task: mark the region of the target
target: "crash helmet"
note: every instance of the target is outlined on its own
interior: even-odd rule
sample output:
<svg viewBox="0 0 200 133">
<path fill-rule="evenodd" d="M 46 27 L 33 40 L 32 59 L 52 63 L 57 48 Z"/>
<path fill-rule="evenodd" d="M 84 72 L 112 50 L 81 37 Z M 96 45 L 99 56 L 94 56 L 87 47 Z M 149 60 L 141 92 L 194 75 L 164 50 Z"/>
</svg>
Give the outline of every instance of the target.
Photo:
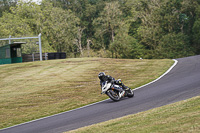
<svg viewBox="0 0 200 133">
<path fill-rule="evenodd" d="M 100 72 L 98 76 L 101 81 L 105 76 L 105 73 L 104 72 Z"/>
<path fill-rule="evenodd" d="M 119 79 L 115 81 L 117 84 L 121 85 L 122 84 L 122 80 L 120 79 Z"/>
</svg>

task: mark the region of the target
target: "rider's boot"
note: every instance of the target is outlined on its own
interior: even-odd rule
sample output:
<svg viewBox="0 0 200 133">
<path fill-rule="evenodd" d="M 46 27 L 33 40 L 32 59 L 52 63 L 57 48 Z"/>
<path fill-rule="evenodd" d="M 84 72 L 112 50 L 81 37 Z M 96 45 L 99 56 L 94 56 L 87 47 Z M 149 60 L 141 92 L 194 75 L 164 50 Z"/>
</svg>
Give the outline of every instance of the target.
<svg viewBox="0 0 200 133">
<path fill-rule="evenodd" d="M 129 90 L 129 88 L 123 84 L 122 85 L 123 90 Z"/>
<path fill-rule="evenodd" d="M 127 91 L 130 90 L 131 92 L 131 88 L 126 87 L 128 88 L 124 89 Z"/>
<path fill-rule="evenodd" d="M 127 91 L 132 89 L 128 87 L 123 84 L 122 86 L 123 90 Z"/>
</svg>

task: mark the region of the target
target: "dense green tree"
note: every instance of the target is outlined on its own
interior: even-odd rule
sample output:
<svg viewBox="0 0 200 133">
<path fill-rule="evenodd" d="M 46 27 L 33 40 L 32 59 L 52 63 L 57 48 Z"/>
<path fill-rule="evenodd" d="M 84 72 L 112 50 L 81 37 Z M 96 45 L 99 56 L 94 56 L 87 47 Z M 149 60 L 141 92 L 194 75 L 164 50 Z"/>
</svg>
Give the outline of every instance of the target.
<svg viewBox="0 0 200 133">
<path fill-rule="evenodd" d="M 31 28 L 26 22 L 25 24 L 25 20 L 20 18 L 20 17 L 14 14 L 10 13 L 4 13 L 2 17 L 0 19 L 0 36 L 4 37 L 8 37 L 9 35 L 16 36 L 26 36 L 27 34 L 31 34 Z"/>
<path fill-rule="evenodd" d="M 117 0 L 44 0 L 39 5 L 33 2 L 26 2 L 15 0 L 2 0 L 0 3 L 0 37 L 16 36 L 37 35 L 42 32 L 43 48 L 47 51 L 62 51 L 70 53 L 78 52 L 82 57 L 85 49 L 93 49 L 96 53 L 98 50 L 109 51 L 104 53 L 112 53 L 106 57 L 127 58 L 174 58 L 192 55 L 196 54 L 200 54 L 200 31 L 200 1 L 198 0 Z"/>
<path fill-rule="evenodd" d="M 53 5 L 47 1 L 44 3 L 42 3 L 42 18 L 42 25 L 43 31 L 47 38 L 51 46 L 52 45 L 56 51 L 60 52 L 64 52 L 64 51 L 68 52 L 70 51 L 68 50 L 73 48 L 73 43 L 75 46 L 76 42 L 78 29 L 77 26 L 79 22 L 79 19 L 69 10 L 64 10 L 61 8 L 51 6 Z"/>
<path fill-rule="evenodd" d="M 40 33 L 42 33 L 43 42 L 48 43 L 47 47 L 51 47 L 48 44 L 50 44 L 55 50 L 59 52 L 64 51 L 69 52 L 69 48 L 70 49 L 72 50 L 73 46 L 71 45 L 76 44 L 77 35 L 77 31 L 78 31 L 77 25 L 79 21 L 77 17 L 69 10 L 64 10 L 61 8 L 54 8 L 51 3 L 47 1 L 43 1 L 42 5 L 38 5 L 32 2 L 27 2 L 25 3 L 21 1 L 19 1 L 17 6 L 12 8 L 11 9 L 11 13 L 4 13 L 4 14 L 0 21 L 1 32 L 1 36 L 9 36 L 7 35 L 18 36 L 37 35 Z"/>
<path fill-rule="evenodd" d="M 150 52 L 146 52 L 150 55 L 146 58 L 159 58 L 160 48 L 161 50 L 161 45 L 164 46 L 163 43 L 167 42 L 165 38 L 163 41 L 163 36 L 167 37 L 169 40 L 168 34 L 170 36 L 181 33 L 186 36 L 189 36 L 188 41 L 184 41 L 184 42 L 188 42 L 189 41 L 190 46 L 193 47 L 192 40 L 190 39 L 192 34 L 192 27 L 194 23 L 195 10 L 197 3 L 196 1 L 190 0 L 155 0 L 151 1 L 147 0 L 138 0 L 134 3 L 133 3 L 129 1 L 133 6 L 132 11 L 133 16 L 134 16 L 132 24 L 129 31 L 130 34 L 138 39 L 139 43 L 140 43 L 145 46 L 145 49 Z M 190 53 L 194 53 L 193 49 L 187 49 L 189 54 Z M 162 54 L 162 58 L 167 58 L 170 56 L 163 56 Z M 176 49 L 177 44 L 176 46 L 174 43 L 174 49 Z M 186 47 L 187 47 L 188 43 L 185 43 Z M 173 49 L 173 46 L 169 48 Z M 176 55 L 175 52 L 174 55 Z M 169 51 L 164 51 L 167 52 Z"/>
<path fill-rule="evenodd" d="M 180 32 L 180 33 L 176 34 L 178 33 L 171 33 L 166 35 L 162 37 L 160 45 L 161 50 L 159 51 L 160 53 L 160 55 L 158 55 L 158 58 L 178 58 L 186 56 L 194 55 L 193 50 L 192 46 L 191 48 L 190 46 L 189 37 Z"/>
<path fill-rule="evenodd" d="M 40 22 L 40 20 L 42 12 L 41 7 L 35 3 L 30 1 L 25 3 L 22 1 L 18 1 L 18 3 L 16 7 L 12 7 L 11 10 L 12 14 L 16 16 L 20 17 L 21 20 L 24 20 L 25 23 L 30 26 L 31 30 L 32 30 L 33 34 L 37 34 L 41 33 L 41 30 L 39 30 L 41 25 Z"/>
<path fill-rule="evenodd" d="M 10 7 L 16 6 L 18 0 L 0 0 L 0 18 L 3 14 L 3 12 L 8 11 L 6 12 L 10 12 Z"/>
<path fill-rule="evenodd" d="M 112 53 L 112 57 L 119 58 L 140 58 L 144 56 L 144 54 L 143 50 L 144 50 L 142 45 L 139 44 L 136 39 L 130 36 L 126 33 L 119 33 L 119 35 L 118 33 L 116 37 L 117 39 L 113 42 L 111 43 L 109 48 Z"/>
<path fill-rule="evenodd" d="M 192 35 L 192 40 L 194 44 L 193 44 L 196 51 L 196 54 L 200 54 L 200 5 L 197 10 L 199 11 L 199 14 L 197 15 L 198 17 L 196 19 L 192 28 L 192 33 L 193 37 Z"/>
<path fill-rule="evenodd" d="M 106 5 L 102 12 L 100 14 L 98 18 L 93 21 L 94 26 L 95 24 L 96 30 L 96 36 L 101 38 L 106 36 L 105 41 L 107 40 L 108 42 L 107 42 L 109 45 L 109 42 L 113 42 L 115 41 L 115 35 L 117 34 L 117 30 L 121 28 L 119 27 L 123 25 L 122 15 L 122 11 L 119 9 L 119 5 L 120 6 L 118 2 L 109 2 L 111 3 L 106 3 Z"/>
</svg>

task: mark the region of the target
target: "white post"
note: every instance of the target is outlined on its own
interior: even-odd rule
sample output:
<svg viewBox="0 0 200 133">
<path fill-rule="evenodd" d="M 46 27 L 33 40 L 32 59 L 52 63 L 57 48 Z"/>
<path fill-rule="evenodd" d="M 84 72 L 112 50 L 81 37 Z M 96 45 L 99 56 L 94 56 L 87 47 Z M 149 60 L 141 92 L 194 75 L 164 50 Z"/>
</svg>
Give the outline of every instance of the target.
<svg viewBox="0 0 200 133">
<path fill-rule="evenodd" d="M 39 40 L 39 45 L 40 57 L 40 61 L 42 61 L 42 53 L 41 40 L 41 32 L 38 36 Z"/>
<path fill-rule="evenodd" d="M 9 44 L 11 44 L 11 34 L 9 37 Z"/>
<path fill-rule="evenodd" d="M 45 53 L 45 60 L 47 60 L 48 54 L 49 53 Z"/>
<path fill-rule="evenodd" d="M 34 63 L 34 53 L 32 53 L 32 58 Z"/>
</svg>

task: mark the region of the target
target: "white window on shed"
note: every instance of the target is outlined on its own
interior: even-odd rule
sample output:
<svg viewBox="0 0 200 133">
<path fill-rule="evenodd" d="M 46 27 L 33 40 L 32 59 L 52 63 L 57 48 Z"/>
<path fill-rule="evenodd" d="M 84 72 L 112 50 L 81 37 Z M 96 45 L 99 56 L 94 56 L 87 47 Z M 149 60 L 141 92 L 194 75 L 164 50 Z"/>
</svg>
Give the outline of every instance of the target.
<svg viewBox="0 0 200 133">
<path fill-rule="evenodd" d="M 6 58 L 10 58 L 10 49 L 6 49 Z"/>
<path fill-rule="evenodd" d="M 17 57 L 21 57 L 21 48 L 17 48 Z"/>
</svg>

